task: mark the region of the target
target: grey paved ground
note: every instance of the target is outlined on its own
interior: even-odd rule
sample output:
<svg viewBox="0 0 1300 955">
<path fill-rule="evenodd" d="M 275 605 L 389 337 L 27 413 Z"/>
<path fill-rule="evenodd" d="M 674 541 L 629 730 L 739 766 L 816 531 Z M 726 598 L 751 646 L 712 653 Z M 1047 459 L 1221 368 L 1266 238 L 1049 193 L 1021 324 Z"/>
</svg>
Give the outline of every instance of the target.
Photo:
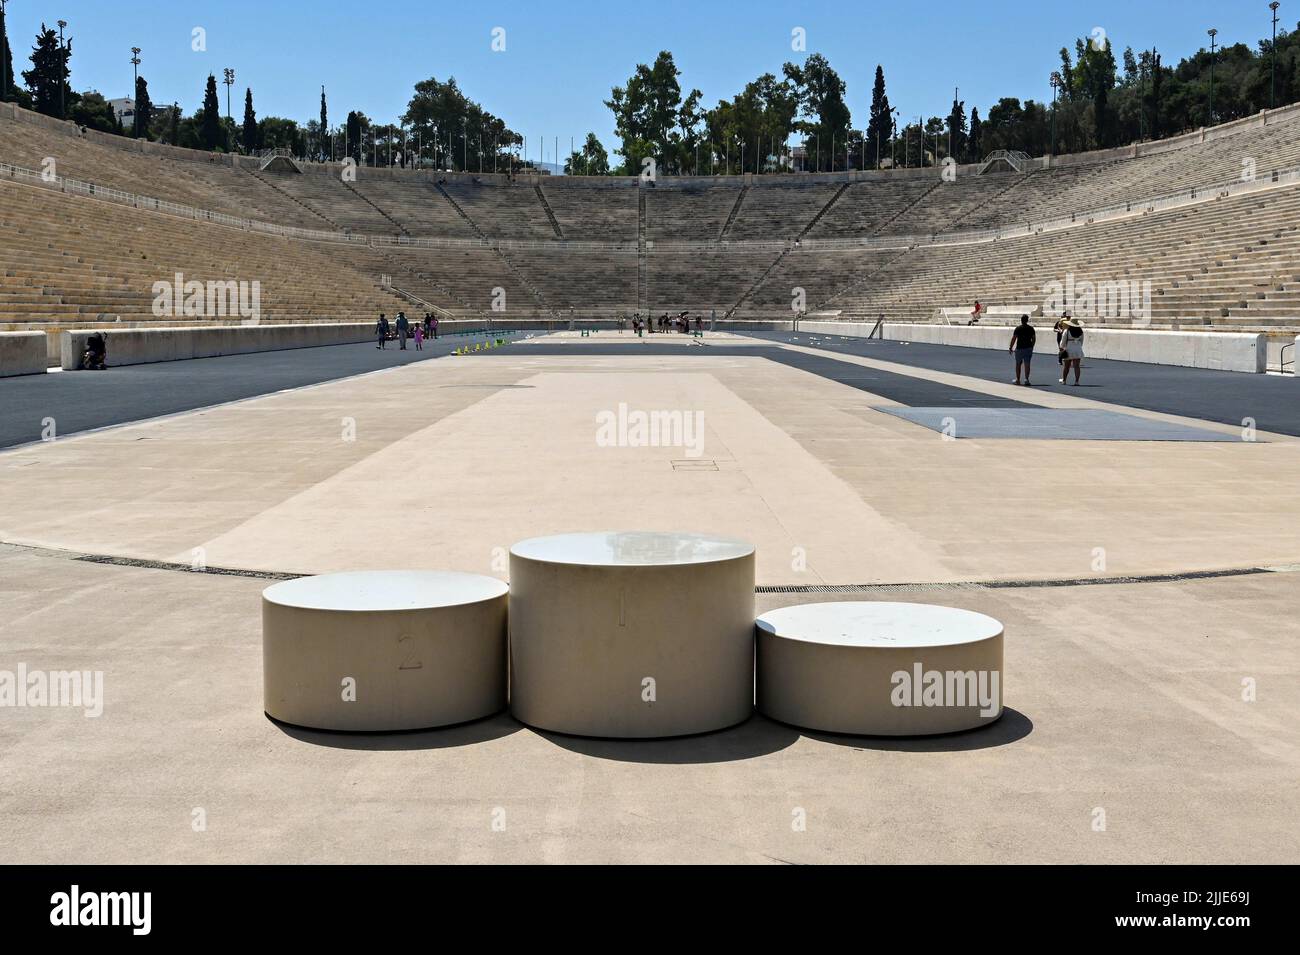
<svg viewBox="0 0 1300 955">
<path fill-rule="evenodd" d="M 1300 436 L 1300 382 L 1292 376 L 1260 375 L 1086 358 L 1080 387 L 1060 385 L 1057 380 L 1058 367 L 1054 361 L 1037 355 L 1034 361 L 1034 390 L 1049 390 L 1130 407 L 1236 425 L 1252 417 L 1258 430 Z M 855 355 L 1009 384 L 1015 375 L 1011 356 L 1000 350 L 796 334 L 749 332 L 754 338 L 823 349 L 828 352 Z"/>
<path fill-rule="evenodd" d="M 393 341 L 383 351 L 369 343 L 320 347 L 110 368 L 103 372 L 65 372 L 0 379 L 0 449 L 41 439 L 44 418 L 54 418 L 58 434 L 63 435 L 195 409 L 416 362 L 448 354 L 453 348 L 478 339 L 454 338 L 425 343 L 424 351 L 415 351 L 412 343 L 402 352 Z"/>
<path fill-rule="evenodd" d="M 44 419 L 53 418 L 61 435 L 205 407 L 448 355 L 467 338 L 427 342 L 424 352 L 400 352 L 392 342 L 383 352 L 368 343 L 112 368 L 102 373 L 78 372 L 0 379 L 0 449 L 41 439 Z M 825 350 L 825 357 L 764 346 L 730 347 L 721 343 L 695 349 L 651 342 L 637 348 L 636 355 L 757 355 L 914 407 L 1031 407 L 1025 404 L 935 382 L 835 360 L 835 353 L 856 355 L 999 382 L 1009 381 L 1009 357 L 998 351 L 944 346 L 844 339 L 784 333 L 752 333 L 755 338 Z M 1251 417 L 1259 430 L 1300 436 L 1300 386 L 1291 378 L 1089 359 L 1081 388 L 1068 387 L 1069 393 L 1114 404 L 1237 425 Z M 629 344 L 583 343 L 584 355 L 629 355 Z M 573 345 L 528 344 L 529 355 L 573 355 Z M 1056 365 L 1040 360 L 1040 387 L 1066 391 L 1050 377 Z"/>
<path fill-rule="evenodd" d="M 941 433 L 951 423 L 950 435 L 955 438 L 983 438 L 1128 441 L 1197 441 L 1238 442 L 1239 438 L 1219 432 L 1097 409 L 1015 408 L 979 408 L 957 406 L 934 408 L 909 408 L 883 407 L 878 409 Z"/>
</svg>

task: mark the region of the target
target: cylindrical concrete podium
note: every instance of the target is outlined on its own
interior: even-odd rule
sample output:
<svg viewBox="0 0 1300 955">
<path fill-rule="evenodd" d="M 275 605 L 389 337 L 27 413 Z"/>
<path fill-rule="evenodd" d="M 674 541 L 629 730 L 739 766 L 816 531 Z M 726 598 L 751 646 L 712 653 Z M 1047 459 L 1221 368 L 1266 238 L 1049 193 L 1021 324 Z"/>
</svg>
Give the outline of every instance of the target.
<svg viewBox="0 0 1300 955">
<path fill-rule="evenodd" d="M 757 709 L 773 719 L 810 729 L 857 735 L 928 735 L 971 729 L 996 721 L 1002 712 L 1003 626 L 984 614 L 941 606 L 887 602 L 827 602 L 776 609 L 757 618 Z"/>
<path fill-rule="evenodd" d="M 755 555 L 753 546 L 740 540 L 676 533 L 616 532 L 563 535 L 526 540 L 512 547 L 510 562 L 511 711 L 520 721 L 537 728 L 578 735 L 624 738 L 668 737 L 718 730 L 744 721 L 753 707 L 753 634 Z"/>
<path fill-rule="evenodd" d="M 320 729 L 359 731 L 394 731 L 450 725 L 487 716 L 506 708 L 508 586 L 492 577 L 448 572 L 382 571 L 332 574 L 280 582 L 263 591 L 264 708 L 268 715 L 288 723 Z"/>
</svg>

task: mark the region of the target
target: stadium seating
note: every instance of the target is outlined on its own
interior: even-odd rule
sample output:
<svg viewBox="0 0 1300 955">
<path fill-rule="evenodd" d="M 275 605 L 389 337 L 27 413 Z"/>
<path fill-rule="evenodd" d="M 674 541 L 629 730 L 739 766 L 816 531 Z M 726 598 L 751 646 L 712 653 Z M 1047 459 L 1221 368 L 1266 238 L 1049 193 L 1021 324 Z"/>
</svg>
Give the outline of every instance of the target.
<svg viewBox="0 0 1300 955">
<path fill-rule="evenodd" d="M 52 331 L 104 322 L 180 324 L 214 319 L 154 315 L 154 282 L 174 282 L 177 271 L 188 281 L 259 282 L 261 322 L 373 321 L 380 310 L 392 314 L 410 304 L 380 288 L 378 272 L 360 271 L 349 261 L 348 248 L 260 235 L 56 193 L 41 188 L 0 181 L 0 330 L 42 327 Z M 218 321 L 234 324 L 242 319 L 237 314 Z"/>
<path fill-rule="evenodd" d="M 0 161 L 27 170 L 46 170 L 96 186 L 253 221 L 243 230 L 132 207 L 131 196 L 60 195 L 60 188 L 33 184 L 31 174 L 1 174 L 0 328 L 69 327 L 106 321 L 151 322 L 152 283 L 182 270 L 187 278 L 261 281 L 264 321 L 372 320 L 377 312 L 437 310 L 443 317 L 549 319 L 682 310 L 755 320 L 789 319 L 797 308 L 861 320 L 944 321 L 941 308 L 967 308 L 975 300 L 1008 308 L 1043 305 L 1053 282 L 1134 283 L 1150 290 L 1150 312 L 1097 314 L 1093 323 L 1294 333 L 1300 321 L 1300 187 L 1287 183 L 1226 198 L 1204 188 L 1300 166 L 1300 107 L 1145 147 L 1037 161 L 1020 173 L 959 168 L 946 180 L 934 169 L 857 174 L 658 179 L 472 175 L 363 167 L 346 177 L 342 166 L 306 163 L 277 171 L 252 158 L 210 155 L 84 131 L 6 106 L 0 107 Z M 1196 201 L 1147 212 L 1144 200 L 1197 189 Z M 1092 222 L 1092 212 L 1118 207 L 1132 214 Z M 313 232 L 284 237 L 282 226 Z"/>
</svg>

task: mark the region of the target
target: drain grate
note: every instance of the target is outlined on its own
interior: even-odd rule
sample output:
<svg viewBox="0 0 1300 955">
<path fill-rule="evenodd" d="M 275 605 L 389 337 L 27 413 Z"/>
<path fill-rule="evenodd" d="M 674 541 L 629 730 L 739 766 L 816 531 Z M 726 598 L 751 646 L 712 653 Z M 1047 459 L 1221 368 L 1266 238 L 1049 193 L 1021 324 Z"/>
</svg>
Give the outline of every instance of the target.
<svg viewBox="0 0 1300 955">
<path fill-rule="evenodd" d="M 273 580 L 287 580 L 296 579 L 303 575 L 276 572 L 267 572 L 229 568 L 209 567 L 198 569 L 190 565 L 182 563 L 97 555 L 81 555 L 70 558 L 76 561 L 108 565 L 152 569 L 219 576 L 229 576 Z"/>
<path fill-rule="evenodd" d="M 1300 570 L 1300 564 L 1269 567 L 1259 567 L 1146 575 L 1030 580 L 898 583 L 874 583 L 831 585 L 768 585 L 755 587 L 755 593 L 797 594 L 872 592 L 911 592 L 1093 586 L 1173 582 L 1254 575 Z"/>
<path fill-rule="evenodd" d="M 852 584 L 811 584 L 759 585 L 754 588 L 756 594 L 821 594 L 942 592 L 1162 583 L 1300 572 L 1300 563 L 1230 569 L 1144 575 L 1030 580 L 868 583 Z M 301 574 L 216 567 L 208 567 L 201 570 L 184 563 L 104 555 L 82 554 L 36 546 L 0 541 L 0 546 L 33 552 L 52 557 L 95 564 L 160 570 L 173 572 L 249 578 L 276 581 L 296 579 L 305 575 Z"/>
<path fill-rule="evenodd" d="M 754 587 L 756 594 L 841 594 L 866 592 L 881 593 L 906 592 L 910 593 L 923 592 L 947 592 L 964 589 L 977 590 L 987 586 L 979 583 L 957 582 L 953 583 L 877 583 L 829 585 L 763 585 Z"/>
</svg>

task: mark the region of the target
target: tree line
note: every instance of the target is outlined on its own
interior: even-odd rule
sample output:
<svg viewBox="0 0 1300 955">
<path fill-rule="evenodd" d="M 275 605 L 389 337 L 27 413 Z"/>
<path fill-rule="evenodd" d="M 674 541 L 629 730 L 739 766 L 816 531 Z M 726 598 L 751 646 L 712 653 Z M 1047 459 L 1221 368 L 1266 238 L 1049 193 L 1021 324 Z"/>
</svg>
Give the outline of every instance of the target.
<svg viewBox="0 0 1300 955">
<path fill-rule="evenodd" d="M 1125 49 L 1117 62 L 1110 39 L 1093 34 L 1059 50 L 1059 65 L 1051 74 L 1051 99 L 1001 98 L 982 115 L 955 94 L 948 116 L 911 116 L 890 104 L 883 67 L 877 65 L 864 123 L 854 123 L 846 82 L 823 55 L 815 53 L 751 80 L 735 95 L 708 108 L 699 89 L 684 90 L 672 53 L 662 50 L 651 64 L 642 64 L 605 99 L 619 144 L 613 160 L 594 131 L 563 162 L 570 175 L 637 175 L 651 162 L 663 175 L 817 171 L 935 165 L 947 158 L 974 163 L 996 149 L 1017 150 L 1033 155 L 1071 153 L 1166 137 L 1300 100 L 1300 26 L 1271 38 L 1200 51 L 1170 67 L 1157 49 Z M 355 109 L 331 127 L 324 87 L 318 117 L 302 124 L 283 117 L 256 117 L 252 88 L 245 88 L 243 123 L 222 115 L 215 76 L 206 77 L 201 108 L 186 116 L 178 104 L 155 106 L 144 75 L 136 78 L 134 115 L 124 127 L 105 98 L 96 91 L 75 92 L 69 84 L 73 39 L 43 24 L 28 58 L 32 67 L 16 75 L 4 19 L 0 11 L 0 99 L 105 132 L 209 151 L 250 153 L 279 148 L 310 159 L 336 161 L 348 156 L 361 165 L 418 164 L 444 169 L 495 172 L 530 165 L 523 137 L 463 92 L 453 77 L 420 81 L 398 123 L 377 123 Z"/>
<path fill-rule="evenodd" d="M 565 166 L 575 174 L 640 174 L 648 158 L 669 174 L 844 170 L 939 164 L 948 156 L 959 162 L 976 162 L 995 150 L 1019 150 L 1035 156 L 1101 149 L 1169 136 L 1242 117 L 1300 100 L 1300 23 L 1295 31 L 1279 31 L 1275 48 L 1270 36 L 1253 47 L 1243 43 L 1198 52 L 1170 67 L 1158 50 L 1124 50 L 1120 63 L 1105 35 L 1081 38 L 1059 51 L 1059 67 L 1050 74 L 1051 99 L 1001 98 L 982 115 L 955 95 L 948 116 L 911 117 L 890 104 L 883 67 L 877 66 L 865 124 L 855 124 L 846 99 L 846 84 L 822 54 L 812 54 L 801 64 L 785 63 L 780 76 L 765 72 L 732 98 L 705 109 L 698 88 L 684 94 L 671 51 L 661 51 L 652 65 L 639 64 L 626 82 L 613 88 L 605 104 L 613 114 L 622 164 L 612 168 L 598 160 L 594 133 Z"/>
</svg>

